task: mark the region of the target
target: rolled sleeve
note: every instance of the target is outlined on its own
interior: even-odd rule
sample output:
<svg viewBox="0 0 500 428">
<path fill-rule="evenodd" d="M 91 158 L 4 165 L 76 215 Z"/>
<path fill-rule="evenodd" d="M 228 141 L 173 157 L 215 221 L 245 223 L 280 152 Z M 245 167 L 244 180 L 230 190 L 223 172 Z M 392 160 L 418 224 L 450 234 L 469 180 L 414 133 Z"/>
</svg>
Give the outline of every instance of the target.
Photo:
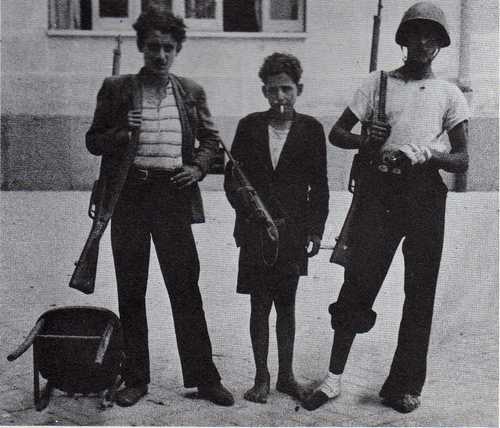
<svg viewBox="0 0 500 428">
<path fill-rule="evenodd" d="M 379 73 L 372 73 L 364 80 L 362 84 L 355 92 L 348 106 L 360 122 L 368 121 L 373 116 L 374 106 L 375 90 L 377 86 L 378 76 Z"/>
<path fill-rule="evenodd" d="M 454 128 L 457 125 L 462 122 L 470 119 L 471 113 L 469 106 L 465 97 L 458 87 L 453 87 L 451 91 L 450 95 L 448 99 L 448 107 L 443 120 L 443 127 L 447 132 Z"/>
</svg>

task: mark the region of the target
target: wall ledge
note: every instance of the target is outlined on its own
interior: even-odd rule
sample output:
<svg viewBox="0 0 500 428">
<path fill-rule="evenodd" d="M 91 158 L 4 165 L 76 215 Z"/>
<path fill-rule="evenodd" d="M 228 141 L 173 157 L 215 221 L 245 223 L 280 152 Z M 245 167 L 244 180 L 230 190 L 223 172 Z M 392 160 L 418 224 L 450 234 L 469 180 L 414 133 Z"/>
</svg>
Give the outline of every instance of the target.
<svg viewBox="0 0 500 428">
<path fill-rule="evenodd" d="M 265 40 L 267 39 L 304 40 L 310 35 L 306 32 L 283 32 L 279 33 L 239 32 L 215 32 L 187 31 L 187 39 L 238 39 Z M 60 30 L 48 29 L 46 34 L 50 37 L 75 38 L 81 38 L 85 37 L 92 38 L 113 38 L 119 35 L 125 38 L 135 38 L 136 35 L 134 31 L 106 31 L 84 30 L 75 30 L 71 29 L 65 30 Z"/>
</svg>

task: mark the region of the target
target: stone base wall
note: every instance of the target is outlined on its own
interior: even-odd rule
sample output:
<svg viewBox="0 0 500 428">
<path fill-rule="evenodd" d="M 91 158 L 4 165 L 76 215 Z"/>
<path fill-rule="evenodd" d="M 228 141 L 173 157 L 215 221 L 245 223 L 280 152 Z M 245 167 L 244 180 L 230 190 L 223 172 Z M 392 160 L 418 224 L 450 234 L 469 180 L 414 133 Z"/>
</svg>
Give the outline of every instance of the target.
<svg viewBox="0 0 500 428">
<path fill-rule="evenodd" d="M 99 158 L 88 153 L 85 146 L 84 137 L 91 121 L 91 117 L 63 116 L 5 115 L 1 116 L 1 186 L 3 190 L 88 190 L 97 176 L 99 167 Z M 473 191 L 498 191 L 498 118 L 476 117 L 471 120 L 470 129 L 470 145 L 469 149 L 471 161 L 467 179 L 467 189 Z M 353 151 L 342 150 L 328 145 L 328 167 L 330 191 L 345 190 L 348 178 Z M 238 119 L 234 117 L 215 117 L 223 139 L 230 147 Z M 320 117 L 327 134 L 335 121 L 334 117 Z M 453 189 L 454 177 L 450 174 L 444 174 L 448 186 Z M 216 183 L 220 180 L 206 181 Z"/>
</svg>

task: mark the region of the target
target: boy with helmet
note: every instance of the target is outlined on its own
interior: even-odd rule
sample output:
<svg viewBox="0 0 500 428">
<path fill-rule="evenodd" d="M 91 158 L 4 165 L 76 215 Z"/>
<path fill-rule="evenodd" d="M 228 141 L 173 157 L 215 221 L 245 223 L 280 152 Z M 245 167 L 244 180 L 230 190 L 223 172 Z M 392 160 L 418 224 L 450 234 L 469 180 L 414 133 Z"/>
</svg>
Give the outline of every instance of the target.
<svg viewBox="0 0 500 428">
<path fill-rule="evenodd" d="M 381 72 L 373 72 L 355 93 L 353 99 L 331 130 L 329 139 L 336 147 L 360 150 L 361 166 L 357 184 L 361 205 L 354 220 L 353 252 L 351 261 L 345 270 L 344 282 L 337 301 L 329 307 L 335 332 L 328 374 L 318 389 L 304 401 L 304 408 L 313 410 L 340 394 L 341 377 L 355 334 L 370 331 L 377 316 L 372 307 L 400 241 L 404 238 L 402 248 L 405 264 L 404 290 L 405 298 L 397 345 L 389 375 L 380 392 L 384 404 L 404 413 L 414 411 L 420 404 L 420 395 L 426 378 L 426 364 L 436 285 L 442 250 L 447 189 L 438 173 L 439 169 L 457 173 L 468 169 L 467 143 L 469 110 L 464 96 L 455 85 L 435 77 L 432 70 L 432 63 L 441 49 L 450 44 L 444 12 L 431 2 L 420 2 L 407 9 L 396 33 L 396 41 L 406 53 L 403 66 L 387 74 L 385 113 L 386 121 L 374 119 L 375 106 L 380 98 Z M 350 133 L 357 121 L 364 124 L 367 131 L 361 135 Z M 398 159 L 406 160 L 400 165 L 390 165 Z M 449 143 L 443 137 L 446 131 Z"/>
</svg>

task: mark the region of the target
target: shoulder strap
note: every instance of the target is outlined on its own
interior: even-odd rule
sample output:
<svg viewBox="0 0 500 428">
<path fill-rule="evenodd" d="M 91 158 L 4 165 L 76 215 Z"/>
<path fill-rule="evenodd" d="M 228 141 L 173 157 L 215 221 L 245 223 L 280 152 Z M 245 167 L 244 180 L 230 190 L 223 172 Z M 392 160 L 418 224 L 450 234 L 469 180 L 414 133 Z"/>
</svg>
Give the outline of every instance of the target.
<svg viewBox="0 0 500 428">
<path fill-rule="evenodd" d="M 377 119 L 380 121 L 384 122 L 386 118 L 385 115 L 386 100 L 387 80 L 387 74 L 385 71 L 381 71 L 380 80 L 379 95 L 378 106 Z"/>
<path fill-rule="evenodd" d="M 387 74 L 385 71 L 381 71 L 380 80 L 379 95 L 378 106 L 377 119 L 380 121 L 385 121 L 386 96 L 387 86 Z"/>
</svg>

